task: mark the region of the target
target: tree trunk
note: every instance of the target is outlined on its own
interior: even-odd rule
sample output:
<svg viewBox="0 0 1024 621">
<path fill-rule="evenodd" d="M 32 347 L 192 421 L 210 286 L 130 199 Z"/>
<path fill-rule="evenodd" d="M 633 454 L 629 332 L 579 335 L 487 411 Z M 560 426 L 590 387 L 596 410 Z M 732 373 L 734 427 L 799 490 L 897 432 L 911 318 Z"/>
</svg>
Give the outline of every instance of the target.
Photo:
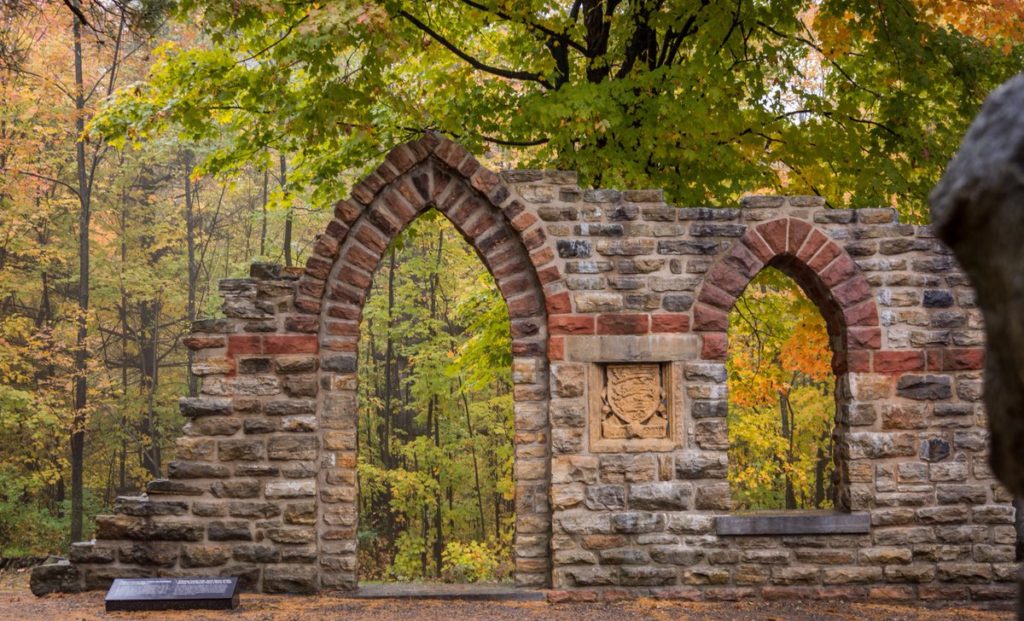
<svg viewBox="0 0 1024 621">
<path fill-rule="evenodd" d="M 817 449 L 815 468 L 814 495 L 814 508 L 821 509 L 825 499 L 825 471 L 829 457 L 824 448 L 825 437 L 821 437 Z"/>
<path fill-rule="evenodd" d="M 292 252 L 292 235 L 293 209 L 289 201 L 286 212 L 284 232 L 284 249 L 285 265 L 290 267 L 293 263 Z M 282 152 L 279 157 L 280 171 L 280 186 L 283 192 L 285 190 L 287 179 L 287 164 L 285 155 Z"/>
<path fill-rule="evenodd" d="M 120 297 L 119 312 L 121 351 L 120 367 L 122 386 L 122 398 L 125 405 L 129 394 L 128 357 L 129 330 L 128 325 L 128 311 L 129 299 L 123 278 L 120 282 Z M 127 188 L 122 192 L 119 223 L 120 233 L 120 253 L 121 269 L 126 271 L 128 263 L 128 233 L 127 229 L 128 213 L 128 205 Z M 127 488 L 127 450 L 128 440 L 126 432 L 129 421 L 124 409 L 122 409 L 121 424 L 121 446 L 119 460 L 118 493 L 124 493 Z"/>
<path fill-rule="evenodd" d="M 185 151 L 185 211 L 188 270 L 187 317 L 190 327 L 197 318 L 196 303 L 199 270 L 196 254 L 195 221 L 191 176 L 193 165 L 193 157 L 191 151 Z M 189 397 L 194 397 L 198 396 L 198 379 L 192 372 L 194 354 L 192 350 L 187 351 L 187 376 Z"/>
<path fill-rule="evenodd" d="M 140 448 L 143 465 L 153 478 L 159 478 L 160 472 L 159 446 L 156 425 L 154 393 L 157 387 L 157 339 L 159 315 L 159 302 L 153 301 L 140 304 L 139 370 L 140 374 L 140 391 L 146 402 L 146 415 L 140 423 Z"/>
<path fill-rule="evenodd" d="M 265 168 L 263 172 L 262 199 L 261 227 L 260 242 L 260 257 L 266 257 L 267 221 L 268 214 L 267 211 L 267 206 L 269 198 L 269 170 Z"/>
<path fill-rule="evenodd" d="M 789 468 L 792 464 L 792 429 L 791 412 L 788 406 L 788 395 L 784 392 L 779 392 L 779 408 L 781 423 L 781 430 L 783 437 L 789 441 L 789 446 L 786 457 L 783 461 L 785 465 L 784 480 L 784 500 L 786 509 L 796 509 L 796 504 L 792 482 L 789 472 Z"/>
<path fill-rule="evenodd" d="M 394 341 L 393 332 L 395 325 L 393 314 L 395 303 L 394 281 L 395 277 L 396 255 L 393 247 L 389 252 L 388 291 L 387 334 L 385 352 L 384 419 L 382 429 L 383 434 L 380 444 L 380 453 L 382 462 L 386 468 L 393 468 L 394 465 L 390 451 L 391 421 L 392 415 L 392 399 L 398 384 L 394 367 Z"/>
<path fill-rule="evenodd" d="M 440 465 L 435 465 L 435 479 L 437 483 L 437 488 L 435 500 L 435 512 L 434 516 L 435 538 L 433 544 L 433 554 L 435 566 L 435 577 L 440 577 L 444 545 L 443 522 L 443 504 L 441 486 L 441 478 Z M 439 418 L 439 414 L 434 414 L 434 422 L 433 437 L 435 447 L 440 447 Z M 431 397 L 430 409 L 436 411 L 435 405 L 436 397 Z"/>
<path fill-rule="evenodd" d="M 440 577 L 444 545 L 443 528 L 443 508 L 441 488 L 441 468 L 439 464 L 435 468 L 435 480 L 437 484 L 435 515 L 434 516 L 436 535 L 434 542 L 433 551 L 435 566 L 435 576 Z M 437 291 L 439 284 L 438 274 L 440 270 L 444 243 L 444 233 L 442 229 L 438 236 L 435 267 L 431 278 L 430 299 L 430 317 L 435 326 L 437 317 Z M 437 410 L 437 399 L 436 394 L 431 396 L 429 409 L 434 412 L 434 423 L 433 436 L 435 448 L 440 455 L 441 442 L 440 437 L 440 414 Z"/>
<path fill-rule="evenodd" d="M 460 381 L 460 389 L 462 401 L 465 413 L 467 428 L 469 436 L 472 461 L 473 465 L 476 499 L 477 497 L 479 525 L 479 538 L 482 542 L 485 538 L 485 526 L 484 511 L 478 461 L 476 449 L 476 440 L 467 397 L 462 390 L 462 386 Z"/>
<path fill-rule="evenodd" d="M 79 138 L 85 131 L 85 108 L 81 22 L 76 14 L 73 18 L 73 35 L 75 90 L 76 163 L 79 201 L 79 246 L 78 329 L 76 341 L 74 390 L 74 415 L 71 433 L 71 501 L 70 538 L 72 542 L 81 541 L 83 533 L 83 480 L 87 394 L 87 353 L 86 349 L 87 329 L 87 316 L 89 305 L 89 264 L 90 188 L 87 180 L 85 142 Z M 80 8 L 80 0 L 70 0 L 76 10 Z"/>
</svg>

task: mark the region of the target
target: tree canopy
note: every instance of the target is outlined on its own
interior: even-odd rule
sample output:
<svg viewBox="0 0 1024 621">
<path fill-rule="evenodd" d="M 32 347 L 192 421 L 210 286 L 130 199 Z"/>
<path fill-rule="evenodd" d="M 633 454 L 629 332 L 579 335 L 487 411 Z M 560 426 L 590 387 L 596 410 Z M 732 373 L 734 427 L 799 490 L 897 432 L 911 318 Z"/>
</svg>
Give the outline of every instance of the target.
<svg viewBox="0 0 1024 621">
<path fill-rule="evenodd" d="M 579 170 L 585 183 L 604 186 L 661 187 L 678 203 L 720 204 L 759 188 L 824 195 L 833 206 L 893 205 L 917 220 L 925 217 L 924 199 L 986 92 L 1021 67 L 1021 29 L 1006 13 L 1022 11 L 1015 3 L 934 2 L 929 0 L 826 1 L 598 0 L 481 0 L 285 3 L 254 1 L 228 3 L 185 0 L 178 5 L 179 16 L 202 31 L 199 40 L 164 43 L 148 81 L 122 92 L 95 127 L 121 140 L 172 129 L 192 139 L 227 134 L 232 138 L 205 163 L 206 170 L 224 170 L 259 157 L 268 146 L 298 153 L 295 180 L 315 186 L 314 201 L 337 199 L 353 171 L 362 171 L 392 145 L 426 129 L 440 130 L 478 151 L 489 145 L 503 147 L 503 157 L 518 164 Z"/>
</svg>

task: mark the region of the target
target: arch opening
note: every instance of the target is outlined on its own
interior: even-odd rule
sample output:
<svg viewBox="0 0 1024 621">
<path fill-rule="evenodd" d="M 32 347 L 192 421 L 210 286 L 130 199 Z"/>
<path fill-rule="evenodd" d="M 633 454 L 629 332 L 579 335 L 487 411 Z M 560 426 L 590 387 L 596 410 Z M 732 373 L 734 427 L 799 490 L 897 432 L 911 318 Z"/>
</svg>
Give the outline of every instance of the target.
<svg viewBox="0 0 1024 621">
<path fill-rule="evenodd" d="M 502 582 L 512 579 L 515 514 L 513 476 L 514 430 L 511 337 L 507 307 L 490 273 L 452 224 L 434 209 L 426 210 L 394 238 L 385 251 L 365 302 L 360 326 L 358 413 L 358 560 L 361 580 L 439 580 L 451 582 Z"/>
<path fill-rule="evenodd" d="M 381 167 L 353 189 L 353 197 L 335 207 L 335 220 L 328 229 L 336 244 L 322 238 L 318 245 L 335 257 L 327 270 L 316 257 L 307 269 L 308 280 L 299 282 L 296 306 L 319 312 L 321 390 L 318 408 L 323 467 L 318 474 L 320 542 L 321 585 L 353 589 L 364 572 L 359 560 L 360 502 L 357 479 L 359 441 L 365 441 L 365 428 L 360 438 L 360 375 L 364 372 L 359 344 L 361 319 L 379 267 L 387 262 L 387 251 L 416 220 L 442 222 L 453 238 L 466 245 L 465 256 L 474 256 L 494 283 L 490 295 L 502 298 L 511 360 L 509 391 L 503 397 L 512 402 L 514 439 L 511 490 L 501 490 L 502 503 L 514 498 L 513 527 L 502 529 L 504 509 L 497 520 L 489 519 L 487 503 L 484 508 L 485 519 L 480 521 L 477 501 L 477 524 L 484 523 L 485 536 L 498 524 L 498 539 L 510 540 L 514 556 L 499 567 L 513 567 L 502 575 L 513 575 L 516 586 L 545 586 L 550 584 L 550 553 L 551 509 L 546 495 L 550 482 L 550 438 L 547 414 L 549 400 L 545 296 L 531 252 L 544 238 L 536 229 L 537 219 L 524 213 L 524 205 L 512 199 L 499 177 L 479 165 L 463 148 L 430 136 L 395 149 Z M 425 573 L 421 556 L 406 552 L 406 568 L 418 561 L 420 573 L 437 574 L 436 552 L 431 548 Z M 476 550 L 462 550 L 464 557 L 475 558 Z M 449 503 L 446 488 L 441 503 Z M 542 256 L 539 264 L 550 262 Z"/>
<path fill-rule="evenodd" d="M 741 510 L 791 510 L 844 508 L 844 502 L 840 415 L 843 406 L 842 375 L 845 365 L 842 312 L 813 272 L 793 257 L 782 255 L 772 260 L 751 280 L 730 311 L 728 333 L 728 476 L 734 508 Z"/>
</svg>

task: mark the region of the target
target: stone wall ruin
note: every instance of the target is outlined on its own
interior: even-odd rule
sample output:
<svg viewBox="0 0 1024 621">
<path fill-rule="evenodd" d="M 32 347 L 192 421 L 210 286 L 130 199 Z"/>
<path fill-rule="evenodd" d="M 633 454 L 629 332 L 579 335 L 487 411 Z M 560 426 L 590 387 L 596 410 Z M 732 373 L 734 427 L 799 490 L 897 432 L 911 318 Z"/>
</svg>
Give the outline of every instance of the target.
<svg viewBox="0 0 1024 621">
<path fill-rule="evenodd" d="M 680 208 L 665 204 L 659 191 L 580 190 L 573 172 L 489 171 L 455 143 L 431 135 L 399 147 L 341 203 L 302 271 L 255 266 L 251 278 L 223 281 L 224 318 L 198 321 L 185 343 L 195 354 L 194 372 L 203 377 L 201 396 L 180 403 L 187 423 L 165 480 L 151 482 L 144 496 L 118 499 L 114 514 L 97 519 L 97 541 L 72 545 L 70 564 L 43 566 L 32 577 L 37 592 L 105 588 L 115 576 L 239 575 L 245 588 L 269 593 L 356 589 L 356 350 L 361 310 L 376 266 L 389 241 L 420 212 L 434 206 L 454 223 L 494 276 L 511 314 L 516 431 L 516 582 L 523 587 L 551 588 L 553 600 L 648 595 L 694 599 L 816 597 L 903 600 L 988 600 L 1014 597 L 1016 535 L 1012 499 L 988 470 L 984 407 L 981 403 L 983 328 L 973 289 L 930 227 L 900 223 L 893 209 L 836 210 L 817 197 L 746 197 L 737 208 Z M 836 511 L 760 516 L 732 515 L 727 469 L 726 327 L 729 309 L 750 280 L 767 265 L 793 276 L 822 311 L 830 334 L 836 386 Z"/>
</svg>

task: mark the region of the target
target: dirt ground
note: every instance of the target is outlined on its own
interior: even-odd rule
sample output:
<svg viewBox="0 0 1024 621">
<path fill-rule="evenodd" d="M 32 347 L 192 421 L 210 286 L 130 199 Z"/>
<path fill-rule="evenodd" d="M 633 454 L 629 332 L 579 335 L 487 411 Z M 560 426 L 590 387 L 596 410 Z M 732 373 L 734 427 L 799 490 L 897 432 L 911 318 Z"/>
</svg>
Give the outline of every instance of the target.
<svg viewBox="0 0 1024 621">
<path fill-rule="evenodd" d="M 645 600 L 618 603 L 568 604 L 549 604 L 545 602 L 479 602 L 393 599 L 359 600 L 335 596 L 274 596 L 242 594 L 240 609 L 228 612 L 190 611 L 184 612 L 104 613 L 103 592 L 35 598 L 28 589 L 28 572 L 0 572 L 0 620 L 87 621 L 114 619 L 128 619 L 197 621 L 206 620 L 258 621 L 312 619 L 337 619 L 365 621 L 422 621 L 440 619 L 447 621 L 491 620 L 496 621 L 528 620 L 547 621 L 619 621 L 634 620 L 671 621 L 718 621 L 751 619 L 769 621 L 944 621 L 961 620 L 984 621 L 1012 621 L 1014 613 L 1010 611 L 963 607 L 925 608 L 881 604 L 834 602 L 770 602 L 698 603 Z"/>
</svg>

